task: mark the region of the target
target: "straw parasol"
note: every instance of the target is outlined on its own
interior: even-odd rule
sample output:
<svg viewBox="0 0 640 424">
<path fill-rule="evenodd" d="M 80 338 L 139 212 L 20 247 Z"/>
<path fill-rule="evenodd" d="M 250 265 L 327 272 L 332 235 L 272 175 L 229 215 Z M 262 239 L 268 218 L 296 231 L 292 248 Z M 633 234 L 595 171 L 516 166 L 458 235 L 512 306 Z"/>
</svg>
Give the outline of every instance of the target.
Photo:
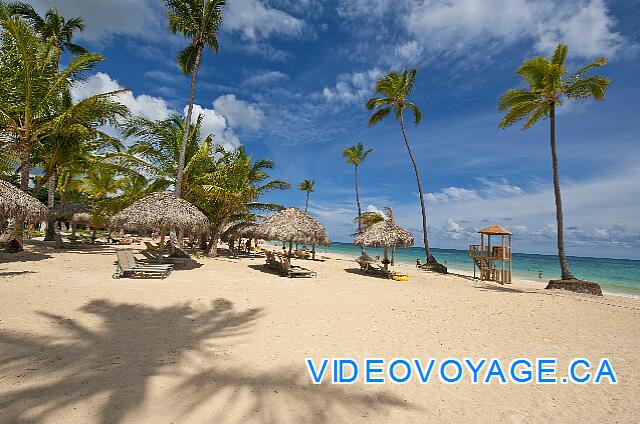
<svg viewBox="0 0 640 424">
<path fill-rule="evenodd" d="M 259 225 L 258 231 L 263 238 L 270 240 L 277 240 L 289 243 L 289 255 L 291 252 L 293 243 L 310 243 L 313 247 L 313 252 L 315 255 L 315 246 L 320 245 L 327 245 L 331 243 L 324 227 L 320 222 L 301 210 L 296 208 L 290 208 L 277 212 Z"/>
<path fill-rule="evenodd" d="M 221 237 L 224 240 L 244 238 L 257 238 L 261 237 L 259 230 L 259 225 L 254 222 L 238 222 L 240 223 L 231 224 L 223 233 Z"/>
<path fill-rule="evenodd" d="M 355 237 L 354 243 L 361 246 L 384 247 L 384 263 L 386 269 L 388 266 L 388 248 L 405 247 L 411 247 L 414 243 L 414 237 L 410 232 L 398 226 L 390 219 L 386 219 L 372 225 L 367 229 Z"/>
<path fill-rule="evenodd" d="M 49 211 L 49 218 L 55 221 L 73 221 L 73 216 L 76 214 L 91 214 L 91 206 L 83 202 L 79 201 L 73 201 L 71 202 L 62 202 L 51 207 Z"/>
<path fill-rule="evenodd" d="M 196 207 L 184 199 L 178 198 L 172 193 L 166 192 L 156 192 L 139 200 L 112 217 L 111 222 L 116 226 L 131 229 L 137 229 L 144 228 L 164 232 L 171 229 L 176 229 L 196 233 L 202 233 L 208 230 L 209 222 L 206 216 Z"/>
<path fill-rule="evenodd" d="M 196 207 L 187 201 L 177 197 L 171 192 L 157 192 L 149 195 L 131 205 L 112 217 L 110 221 L 113 226 L 132 230 L 141 229 L 157 230 L 160 234 L 160 259 L 164 246 L 164 239 L 166 231 L 175 229 L 195 233 L 205 233 L 209 227 L 209 222 L 206 216 Z"/>
<path fill-rule="evenodd" d="M 47 209 L 40 201 L 5 181 L 0 180 L 0 219 L 13 218 L 17 220 L 33 221 L 37 221 L 43 218 L 47 215 Z"/>
</svg>

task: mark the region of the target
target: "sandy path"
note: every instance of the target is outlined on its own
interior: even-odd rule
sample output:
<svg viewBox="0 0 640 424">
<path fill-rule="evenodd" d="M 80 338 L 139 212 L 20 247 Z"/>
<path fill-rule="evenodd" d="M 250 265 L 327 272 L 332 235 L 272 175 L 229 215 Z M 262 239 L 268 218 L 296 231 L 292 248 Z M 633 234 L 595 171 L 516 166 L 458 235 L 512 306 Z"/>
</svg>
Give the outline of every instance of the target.
<svg viewBox="0 0 640 424">
<path fill-rule="evenodd" d="M 318 272 L 318 278 L 291 280 L 265 272 L 261 260 L 202 259 L 200 268 L 175 272 L 166 280 L 112 280 L 114 253 L 109 247 L 61 253 L 36 244 L 19 257 L 39 260 L 21 262 L 0 253 L 0 423 L 44 422 L 49 423 L 269 423 L 540 422 L 640 422 L 640 301 L 612 296 L 598 298 L 548 291 L 521 282 L 505 287 L 410 270 L 411 283 L 392 282 L 353 273 L 355 263 L 334 257 L 324 262 L 302 263 Z M 405 385 L 312 385 L 303 361 L 307 357 L 396 358 L 498 357 L 506 361 L 518 357 L 557 357 L 562 367 L 572 357 L 610 358 L 621 383 L 617 385 L 471 385 L 466 381 L 456 385 L 409 383 Z"/>
</svg>

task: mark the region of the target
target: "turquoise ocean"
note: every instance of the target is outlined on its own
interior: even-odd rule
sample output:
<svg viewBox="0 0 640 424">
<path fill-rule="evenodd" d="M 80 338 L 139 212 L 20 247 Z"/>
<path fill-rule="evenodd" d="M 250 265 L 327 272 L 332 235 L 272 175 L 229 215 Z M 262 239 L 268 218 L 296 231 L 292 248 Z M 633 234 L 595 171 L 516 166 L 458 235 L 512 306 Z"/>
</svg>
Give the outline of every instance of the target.
<svg viewBox="0 0 640 424">
<path fill-rule="evenodd" d="M 599 283 L 605 293 L 618 294 L 636 297 L 640 297 L 640 260 L 614 259 L 570 256 L 568 258 L 572 272 L 578 278 Z M 558 259 L 556 255 L 548 255 L 513 253 L 513 278 L 535 282 L 544 283 L 551 279 L 558 278 L 560 274 Z M 432 252 L 440 263 L 446 263 L 451 272 L 460 271 L 467 273 L 473 273 L 473 263 L 466 250 L 442 249 L 433 248 Z M 330 247 L 319 247 L 318 252 L 325 252 L 340 254 L 357 258 L 360 253 L 360 248 L 352 244 L 335 242 Z M 414 266 L 417 258 L 424 258 L 424 248 L 408 248 L 398 249 L 397 256 L 397 262 Z M 367 248 L 367 253 L 371 256 L 382 255 L 382 249 Z"/>
</svg>

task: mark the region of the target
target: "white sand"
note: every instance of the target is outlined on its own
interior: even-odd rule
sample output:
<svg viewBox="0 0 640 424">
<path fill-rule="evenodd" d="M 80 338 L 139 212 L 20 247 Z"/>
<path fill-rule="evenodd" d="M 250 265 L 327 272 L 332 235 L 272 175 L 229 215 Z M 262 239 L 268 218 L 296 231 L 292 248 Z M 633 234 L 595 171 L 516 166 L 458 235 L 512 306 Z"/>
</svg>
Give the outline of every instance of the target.
<svg viewBox="0 0 640 424">
<path fill-rule="evenodd" d="M 640 300 L 609 296 L 599 298 L 546 290 L 537 285 L 521 283 L 503 286 L 409 270 L 411 281 L 406 284 L 354 274 L 355 263 L 332 255 L 326 262 L 298 262 L 318 272 L 318 279 L 290 279 L 264 272 L 263 260 L 201 259 L 201 268 L 176 271 L 166 280 L 112 279 L 114 255 L 111 247 L 59 252 L 37 244 L 18 256 L 0 255 L 0 423 L 376 423 L 475 422 L 486 423 L 601 422 L 640 423 Z M 557 357 L 562 369 L 571 357 L 610 358 L 619 378 L 619 385 L 471 385 L 466 381 L 456 385 L 410 383 L 405 385 L 312 385 L 304 364 L 305 358 L 340 357 L 356 358 L 501 358 L 505 363 L 515 357 Z"/>
</svg>

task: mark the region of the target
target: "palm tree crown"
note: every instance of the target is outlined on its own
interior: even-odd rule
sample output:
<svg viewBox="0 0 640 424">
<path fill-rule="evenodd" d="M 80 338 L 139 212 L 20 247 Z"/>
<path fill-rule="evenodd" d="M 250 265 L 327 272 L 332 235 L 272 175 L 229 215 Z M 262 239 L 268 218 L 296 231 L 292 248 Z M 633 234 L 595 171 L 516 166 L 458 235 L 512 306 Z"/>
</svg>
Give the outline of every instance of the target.
<svg viewBox="0 0 640 424">
<path fill-rule="evenodd" d="M 502 96 L 498 110 L 507 112 L 500 124 L 499 128 L 505 128 L 518 121 L 528 118 L 523 127 L 528 128 L 532 126 L 542 118 L 548 118 L 552 108 L 562 104 L 562 98 L 565 96 L 571 100 L 578 100 L 589 98 L 603 100 L 607 89 L 611 82 L 608 78 L 600 76 L 588 76 L 589 71 L 607 64 L 607 58 L 600 58 L 567 77 L 568 71 L 565 65 L 568 48 L 565 44 L 559 43 L 550 62 L 546 57 L 539 56 L 526 61 L 517 69 L 517 74 L 521 76 L 529 87 L 522 89 L 510 89 Z"/>
<path fill-rule="evenodd" d="M 222 8 L 225 4 L 225 0 L 166 0 L 165 2 L 169 10 L 166 14 L 169 22 L 169 27 L 172 33 L 180 33 L 192 41 L 190 45 L 178 53 L 178 65 L 185 74 L 191 74 L 195 66 L 198 53 L 203 47 L 208 46 L 217 54 L 219 50 L 217 34 L 222 22 Z"/>
<path fill-rule="evenodd" d="M 342 154 L 345 158 L 347 163 L 357 166 L 364 161 L 369 154 L 374 150 L 372 148 L 365 150 L 363 145 L 360 141 L 357 145 L 353 146 L 343 149 Z"/>
<path fill-rule="evenodd" d="M 407 99 L 412 92 L 415 84 L 415 76 L 417 71 L 415 68 L 410 71 L 407 68 L 400 74 L 394 71 L 389 72 L 386 76 L 377 81 L 375 88 L 376 93 L 383 94 L 385 97 L 375 97 L 368 100 L 366 105 L 368 110 L 374 110 L 379 109 L 369 118 L 369 126 L 373 126 L 385 118 L 394 110 L 396 119 L 400 121 L 402 119 L 404 111 L 408 108 L 413 112 L 416 124 L 420 124 L 422 117 L 422 113 L 418 107 Z"/>
<path fill-rule="evenodd" d="M 72 42 L 73 34 L 76 30 L 84 31 L 85 27 L 83 19 L 78 17 L 67 19 L 57 12 L 57 8 L 50 8 L 42 18 L 31 5 L 21 2 L 9 3 L 9 7 L 13 14 L 18 15 L 25 19 L 40 36 L 45 40 L 53 40 L 54 44 L 61 50 L 67 50 L 74 54 L 80 54 L 87 53 L 86 49 Z"/>
<path fill-rule="evenodd" d="M 313 185 L 314 187 L 315 181 L 313 180 L 305 179 L 304 181 L 299 184 L 299 190 L 306 192 L 305 213 L 308 211 L 308 207 L 309 197 L 310 193 L 314 192 Z"/>
</svg>

